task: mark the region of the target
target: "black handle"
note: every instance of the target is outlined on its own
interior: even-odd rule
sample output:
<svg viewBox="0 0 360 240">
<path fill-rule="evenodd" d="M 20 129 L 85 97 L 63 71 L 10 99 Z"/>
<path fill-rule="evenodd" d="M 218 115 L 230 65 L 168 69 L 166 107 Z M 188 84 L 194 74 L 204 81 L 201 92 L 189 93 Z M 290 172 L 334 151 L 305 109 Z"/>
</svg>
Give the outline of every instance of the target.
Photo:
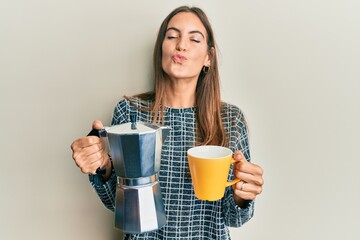
<svg viewBox="0 0 360 240">
<path fill-rule="evenodd" d="M 92 129 L 87 136 L 96 136 L 100 138 L 100 131 L 96 129 Z M 105 175 L 106 173 L 106 169 L 104 169 L 106 168 L 102 169 L 99 167 L 98 169 L 97 167 L 96 174 L 101 175 Z"/>
<path fill-rule="evenodd" d="M 100 134 L 99 130 L 96 129 L 92 129 L 87 136 L 96 136 L 100 138 Z"/>
</svg>

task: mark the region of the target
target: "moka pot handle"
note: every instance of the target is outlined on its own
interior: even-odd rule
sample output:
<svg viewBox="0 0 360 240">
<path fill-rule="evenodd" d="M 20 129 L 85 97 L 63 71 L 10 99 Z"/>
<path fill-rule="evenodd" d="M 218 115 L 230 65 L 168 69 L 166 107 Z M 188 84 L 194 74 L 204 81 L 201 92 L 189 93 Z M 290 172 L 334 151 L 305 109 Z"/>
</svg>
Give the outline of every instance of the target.
<svg viewBox="0 0 360 240">
<path fill-rule="evenodd" d="M 107 135 L 107 133 L 105 129 L 104 128 L 102 129 L 98 129 L 100 130 L 94 129 L 93 129 L 89 132 L 87 136 L 95 136 L 100 138 L 102 137 L 106 137 Z M 98 169 L 97 167 L 96 174 L 101 175 L 105 175 L 106 173 L 106 168 L 102 169 L 99 167 Z"/>
</svg>

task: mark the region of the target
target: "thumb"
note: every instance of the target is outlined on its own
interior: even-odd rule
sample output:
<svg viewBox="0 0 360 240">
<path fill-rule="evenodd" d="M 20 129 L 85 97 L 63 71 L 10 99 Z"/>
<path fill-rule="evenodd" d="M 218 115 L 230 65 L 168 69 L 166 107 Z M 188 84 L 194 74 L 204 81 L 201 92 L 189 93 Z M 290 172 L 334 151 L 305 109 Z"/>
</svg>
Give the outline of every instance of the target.
<svg viewBox="0 0 360 240">
<path fill-rule="evenodd" d="M 104 127 L 103 126 L 103 125 L 101 121 L 99 120 L 95 120 L 92 125 L 92 129 L 94 129 L 98 130 Z"/>
</svg>

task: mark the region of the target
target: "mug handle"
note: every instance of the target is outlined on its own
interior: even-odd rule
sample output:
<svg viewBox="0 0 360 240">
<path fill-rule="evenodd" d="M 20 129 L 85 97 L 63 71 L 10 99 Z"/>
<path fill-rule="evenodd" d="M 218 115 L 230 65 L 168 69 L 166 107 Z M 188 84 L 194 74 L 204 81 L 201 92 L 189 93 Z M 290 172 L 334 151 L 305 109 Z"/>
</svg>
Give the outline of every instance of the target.
<svg viewBox="0 0 360 240">
<path fill-rule="evenodd" d="M 230 186 L 242 180 L 238 178 L 234 178 L 232 181 L 228 182 L 225 183 L 226 187 Z M 232 159 L 231 162 L 231 164 L 233 164 L 237 162 L 241 162 L 244 160 L 236 160 Z"/>
</svg>

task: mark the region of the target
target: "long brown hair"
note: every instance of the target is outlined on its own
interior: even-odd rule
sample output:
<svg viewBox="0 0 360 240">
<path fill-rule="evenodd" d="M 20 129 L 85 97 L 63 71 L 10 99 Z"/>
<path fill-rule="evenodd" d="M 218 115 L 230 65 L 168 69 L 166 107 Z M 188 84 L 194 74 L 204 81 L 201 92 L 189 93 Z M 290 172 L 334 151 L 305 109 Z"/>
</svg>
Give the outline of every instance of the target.
<svg viewBox="0 0 360 240">
<path fill-rule="evenodd" d="M 153 122 L 161 123 L 164 119 L 164 102 L 166 78 L 166 74 L 163 70 L 162 65 L 162 45 L 166 32 L 168 24 L 175 15 L 181 12 L 188 12 L 193 13 L 200 19 L 206 30 L 207 34 L 207 40 L 208 52 L 210 59 L 210 66 L 202 69 L 199 76 L 196 89 L 196 106 L 197 110 L 196 114 L 197 122 L 197 144 L 202 145 L 218 145 L 225 146 L 226 140 L 226 136 L 221 117 L 221 106 L 220 85 L 217 58 L 215 41 L 213 31 L 209 21 L 205 13 L 199 8 L 195 7 L 181 6 L 172 11 L 164 20 L 160 27 L 154 49 L 153 57 L 154 77 L 154 90 L 149 92 L 136 95 L 134 96 L 144 100 L 154 100 L 152 105 L 148 110 L 153 111 Z"/>
</svg>

